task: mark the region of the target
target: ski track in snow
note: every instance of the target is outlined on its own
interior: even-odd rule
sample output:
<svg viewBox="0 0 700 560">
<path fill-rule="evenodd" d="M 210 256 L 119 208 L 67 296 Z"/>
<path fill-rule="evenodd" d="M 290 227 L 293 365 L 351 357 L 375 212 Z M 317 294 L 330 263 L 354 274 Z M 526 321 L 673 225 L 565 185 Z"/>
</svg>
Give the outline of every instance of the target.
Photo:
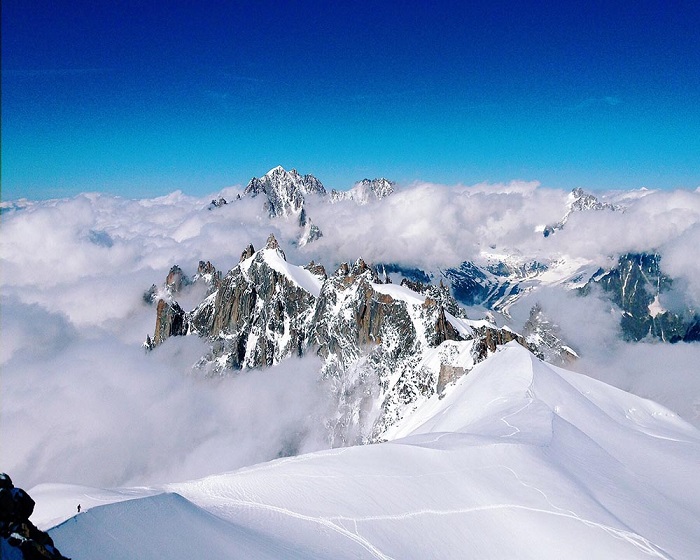
<svg viewBox="0 0 700 560">
<path fill-rule="evenodd" d="M 518 504 L 493 504 L 489 505 L 445 510 L 427 509 L 419 510 L 396 514 L 379 515 L 360 517 L 335 516 L 326 518 L 324 520 L 360 522 L 381 521 L 397 521 L 429 515 L 442 516 L 465 514 L 502 509 L 518 509 L 572 519 L 580 522 L 590 527 L 601 529 L 613 537 L 629 543 L 646 554 L 667 560 L 674 560 L 658 547 L 643 537 L 633 532 L 613 527 L 585 519 L 573 512 L 559 508 L 552 504 L 552 506 L 561 511 L 556 511 L 526 506 Z M 536 487 L 529 487 L 539 491 Z"/>
<path fill-rule="evenodd" d="M 395 560 L 394 558 L 382 552 L 369 541 L 356 532 L 352 532 L 337 524 L 331 520 L 344 519 L 340 517 L 315 517 L 299 513 L 289 509 L 273 505 L 241 500 L 232 500 L 226 499 L 221 501 L 228 506 L 235 506 L 266 510 L 288 516 L 294 518 L 319 524 L 348 538 L 357 543 L 370 553 L 375 558 L 382 560 Z M 345 518 L 351 522 L 354 518 Z"/>
<path fill-rule="evenodd" d="M 549 511 L 552 515 L 560 515 L 574 519 L 579 521 L 590 527 L 594 527 L 599 528 L 614 537 L 628 542 L 650 556 L 655 556 L 667 560 L 673 560 L 662 549 L 645 538 L 631 530 L 617 529 L 608 525 L 588 520 L 580 516 L 572 510 L 562 508 L 553 503 L 543 490 L 522 480 L 518 474 L 511 468 L 504 465 L 497 465 L 510 472 L 520 485 L 534 490 L 543 496 L 547 503 L 559 512 Z M 526 509 L 531 509 L 534 511 L 548 511 L 520 506 Z M 621 521 L 615 516 L 618 522 Z M 614 516 L 610 511 L 609 513 Z"/>
<path fill-rule="evenodd" d="M 529 399 L 527 403 L 523 406 L 517 410 L 500 418 L 500 420 L 506 424 L 510 428 L 515 430 L 509 434 L 504 434 L 499 437 L 511 437 L 522 431 L 518 427 L 513 425 L 509 423 L 506 419 L 519 413 L 529 407 L 532 403 L 534 399 Z"/>
</svg>

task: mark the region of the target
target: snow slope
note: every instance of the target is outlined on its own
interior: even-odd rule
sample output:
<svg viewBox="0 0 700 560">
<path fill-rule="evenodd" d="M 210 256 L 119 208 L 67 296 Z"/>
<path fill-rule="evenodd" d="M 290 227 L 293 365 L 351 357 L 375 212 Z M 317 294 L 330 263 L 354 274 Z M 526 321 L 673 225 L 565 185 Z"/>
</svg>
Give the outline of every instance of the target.
<svg viewBox="0 0 700 560">
<path fill-rule="evenodd" d="M 156 496 L 121 502 L 112 506 L 100 506 L 66 521 L 51 531 L 52 538 L 59 542 L 67 541 L 62 552 L 74 558 L 108 558 L 114 560 L 157 558 L 179 558 L 184 559 L 207 558 L 256 559 L 309 558 L 307 551 L 285 545 L 274 537 L 258 534 L 251 530 L 234 525 L 202 510 L 177 494 L 163 493 Z"/>
<path fill-rule="evenodd" d="M 432 397 L 393 428 L 393 442 L 341 449 L 287 458 L 229 473 L 162 488 L 168 494 L 95 508 L 50 531 L 63 554 L 84 557 L 99 549 L 103 558 L 155 558 L 164 556 L 149 545 L 134 551 L 131 543 L 183 541 L 182 547 L 166 550 L 169 558 L 203 557 L 238 558 L 242 549 L 251 557 L 293 557 L 296 553 L 308 558 L 656 558 L 695 559 L 700 548 L 700 433 L 663 407 L 591 379 L 542 363 L 521 347 L 511 343 L 447 388 L 444 398 Z M 49 496 L 39 487 L 32 491 L 38 503 Z"/>
</svg>

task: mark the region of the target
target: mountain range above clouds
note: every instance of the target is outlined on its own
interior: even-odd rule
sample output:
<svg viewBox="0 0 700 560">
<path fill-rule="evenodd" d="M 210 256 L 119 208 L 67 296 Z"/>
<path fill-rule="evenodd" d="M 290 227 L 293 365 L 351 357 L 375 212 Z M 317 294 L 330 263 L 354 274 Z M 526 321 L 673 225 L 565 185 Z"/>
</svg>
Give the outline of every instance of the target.
<svg viewBox="0 0 700 560">
<path fill-rule="evenodd" d="M 459 302 L 468 306 L 478 305 L 507 315 L 510 307 L 524 295 L 541 287 L 562 283 L 586 293 L 604 277 L 632 275 L 639 270 L 632 282 L 636 289 L 628 291 L 638 299 L 634 306 L 619 303 L 625 298 L 621 287 L 613 288 L 611 282 L 605 282 L 604 290 L 621 309 L 623 336 L 637 341 L 648 336 L 670 341 L 697 340 L 699 319 L 689 303 L 679 314 L 666 309 L 659 302 L 662 294 L 670 289 L 674 280 L 662 273 L 658 265 L 661 256 L 654 247 L 644 252 L 620 254 L 617 263 L 593 269 L 594 263 L 559 256 L 546 255 L 537 259 L 524 258 L 518 250 L 504 254 L 481 250 L 480 258 L 462 262 L 458 266 L 427 269 L 403 267 L 400 262 L 374 262 L 378 269 L 394 271 L 396 279 L 443 281 L 448 285 Z M 316 203 L 350 201 L 362 206 L 370 200 L 380 200 L 394 193 L 396 185 L 387 179 L 364 179 L 347 191 L 332 191 L 329 196 L 321 182 L 310 174 L 302 176 L 294 169 L 288 172 L 278 165 L 260 178 L 253 178 L 243 191 L 243 196 L 264 196 L 264 207 L 272 218 L 283 218 L 289 221 L 297 221 L 300 228 L 297 243 L 302 246 L 320 238 L 324 233 L 308 216 L 306 199 Z M 567 197 L 563 216 L 554 224 L 536 227 L 546 238 L 563 229 L 572 215 L 583 212 L 626 212 L 624 196 L 619 200 L 604 201 L 580 188 L 575 188 Z M 646 273 L 629 264 L 645 260 L 655 264 Z M 618 284 L 625 287 L 630 279 L 622 278 Z M 649 191 L 641 191 L 638 196 L 644 196 Z"/>
<path fill-rule="evenodd" d="M 350 548 L 367 557 L 412 557 L 380 536 L 388 522 L 404 536 L 405 547 L 423 550 L 410 534 L 450 556 L 468 536 L 478 551 L 490 547 L 499 530 L 486 513 L 476 523 L 491 540 L 461 534 L 462 517 L 493 511 L 533 512 L 563 521 L 561 540 L 538 521 L 529 550 L 542 556 L 542 541 L 555 543 L 552 554 L 568 543 L 590 540 L 602 553 L 683 558 L 695 546 L 693 514 L 700 500 L 692 488 L 681 498 L 679 474 L 694 460 L 696 431 L 664 406 L 697 425 L 700 412 L 700 382 L 697 378 L 699 276 L 693 253 L 700 228 L 700 193 L 694 191 L 562 192 L 523 182 L 475 186 L 397 185 L 382 179 L 360 181 L 349 196 L 329 193 L 317 178 L 278 167 L 243 187 L 198 200 L 177 192 L 157 199 L 135 201 L 91 193 L 60 200 L 4 205 L 2 225 L 3 389 L 8 395 L 0 429 L 11 453 L 6 470 L 48 501 L 44 529 L 70 516 L 76 498 L 96 507 L 90 496 L 105 496 L 105 505 L 53 530 L 55 540 L 98 547 L 110 526 L 117 558 L 144 511 L 159 521 L 140 539 L 162 549 L 175 530 L 182 550 L 207 550 L 196 533 L 211 535 L 210 546 L 230 547 L 232 534 L 252 550 L 295 551 L 303 557 L 324 557 L 320 550 Z M 331 515 L 315 497 L 301 510 L 273 488 L 276 476 L 305 480 L 298 491 L 309 497 L 330 468 L 349 491 L 335 494 L 335 502 L 348 504 Z M 636 475 L 615 480 L 629 491 L 619 503 L 593 471 L 613 468 L 603 453 L 589 472 L 576 471 L 575 450 L 602 448 Z M 498 437 L 496 450 L 518 449 L 505 465 L 517 475 L 483 480 L 454 466 L 482 460 L 482 442 Z M 620 426 L 637 448 L 658 454 L 657 443 L 667 437 L 664 464 L 639 464 L 641 455 L 614 452 Z M 196 480 L 254 465 L 271 475 L 268 494 L 243 474 Z M 527 532 L 515 514 L 516 536 L 491 551 L 496 558 L 516 548 Z M 649 529 L 647 518 L 660 510 L 681 529 Z M 392 498 L 391 480 L 417 482 L 409 498 Z M 583 377 L 582 372 L 662 403 L 657 405 Z M 274 536 L 257 522 L 257 512 L 275 512 Z M 560 376 L 594 401 L 563 395 Z M 458 501 L 418 483 L 436 477 Z M 370 494 L 354 488 L 354 476 L 366 467 Z M 339 446 L 355 466 L 346 472 L 333 462 Z M 471 485 L 485 493 L 480 502 L 453 490 Z M 441 537 L 433 542 L 411 524 L 413 518 Z M 640 507 L 639 479 L 655 490 Z M 405 470 L 396 471 L 394 451 L 406 449 Z M 369 508 L 376 495 L 385 496 L 386 513 Z M 616 420 L 604 430 L 589 431 L 611 414 Z M 52 425 L 51 442 L 33 427 Z M 536 448 L 546 450 L 542 461 L 527 461 Z M 40 486 L 47 481 L 95 486 Z M 537 472 L 560 472 L 547 483 Z M 74 442 L 87 442 L 76 457 Z M 245 501 L 234 488 L 257 499 Z M 571 489 L 565 498 L 554 486 Z M 439 527 L 426 519 L 449 521 Z"/>
<path fill-rule="evenodd" d="M 152 350 L 172 336 L 197 335 L 208 340 L 211 348 L 196 364 L 196 368 L 215 375 L 234 369 L 268 367 L 292 356 L 301 356 L 310 351 L 323 357 L 325 375 L 344 376 L 360 364 L 379 380 L 380 393 L 352 404 L 351 413 L 361 425 L 359 442 L 376 440 L 418 402 L 442 391 L 446 382 L 466 373 L 499 345 L 515 339 L 542 358 L 557 365 L 570 364 L 579 356 L 561 336 L 557 326 L 550 322 L 539 303 L 532 308 L 529 319 L 521 326 L 524 336 L 487 320 L 470 321 L 441 279 L 438 287 L 402 277 L 400 285 L 393 284 L 385 266 L 368 266 L 360 257 L 353 263 L 342 263 L 332 275 L 312 260 L 305 268 L 289 264 L 275 237 L 271 233 L 263 250 L 256 252 L 251 244 L 243 251 L 239 264 L 212 285 L 210 276 L 206 298 L 189 312 L 175 301 L 182 275 L 178 267 L 172 269 L 162 288 L 166 298 L 155 298 L 155 284 L 148 293 L 157 307 L 155 331 L 143 344 Z M 694 340 L 698 335 L 698 316 L 692 315 L 685 319 L 659 306 L 660 294 L 673 282 L 659 273 L 658 256 L 624 255 L 616 268 L 581 277 L 580 268 L 568 277 L 554 276 L 556 281 L 584 296 L 601 284 L 612 303 L 620 306 L 622 335 L 633 340 L 654 336 L 663 341 Z M 495 282 L 484 290 L 487 274 L 471 263 L 441 272 L 461 298 L 486 292 L 485 302 L 494 290 L 499 296 L 487 310 L 508 309 L 524 291 L 542 290 L 540 277 L 552 272 L 547 264 L 521 268 L 501 260 L 485 269 Z M 303 213 L 303 194 L 324 195 L 317 181 L 276 167 L 261 180 L 253 179 L 244 193 L 267 193 L 265 208 L 290 208 L 294 217 Z M 602 203 L 578 190 L 569 197 L 569 211 L 621 211 L 620 207 Z M 455 365 L 451 357 L 471 353 L 471 366 Z M 280 191 L 299 203 L 281 205 Z M 270 217 L 289 218 L 291 211 L 285 210 Z M 198 277 L 203 266 L 214 266 L 200 261 Z"/>
</svg>

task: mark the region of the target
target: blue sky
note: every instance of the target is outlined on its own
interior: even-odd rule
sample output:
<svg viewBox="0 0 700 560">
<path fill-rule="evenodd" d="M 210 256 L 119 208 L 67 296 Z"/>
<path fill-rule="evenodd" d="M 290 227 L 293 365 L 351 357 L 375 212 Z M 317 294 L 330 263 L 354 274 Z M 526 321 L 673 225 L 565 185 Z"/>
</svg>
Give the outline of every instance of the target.
<svg viewBox="0 0 700 560">
<path fill-rule="evenodd" d="M 422 180 L 452 184 L 524 179 L 559 188 L 697 188 L 700 184 L 700 11 L 698 2 L 349 2 L 339 6 L 331 2 L 44 2 L 7 0 L 2 3 L 2 199 L 46 198 L 99 190 L 131 197 L 153 196 L 181 189 L 190 194 L 204 194 L 257 177 L 278 164 L 316 175 L 329 188 L 347 188 L 363 177 L 385 176 L 403 183 Z"/>
</svg>

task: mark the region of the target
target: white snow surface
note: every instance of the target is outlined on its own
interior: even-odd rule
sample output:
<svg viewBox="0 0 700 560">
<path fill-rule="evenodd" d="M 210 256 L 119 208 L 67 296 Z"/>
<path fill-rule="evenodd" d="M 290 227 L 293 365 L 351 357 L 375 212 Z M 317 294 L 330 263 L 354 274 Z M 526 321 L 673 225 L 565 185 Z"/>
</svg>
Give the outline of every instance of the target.
<svg viewBox="0 0 700 560">
<path fill-rule="evenodd" d="M 393 428 L 394 441 L 286 458 L 199 480 L 155 488 L 108 491 L 44 484 L 29 491 L 38 504 L 33 521 L 43 529 L 68 518 L 50 532 L 61 552 L 75 558 L 379 558 L 477 558 L 481 559 L 640 558 L 693 559 L 700 548 L 700 433 L 664 407 L 579 374 L 545 364 L 512 342 L 448 387 L 444 398 L 433 397 Z M 78 502 L 88 510 L 71 518 Z"/>
<path fill-rule="evenodd" d="M 654 318 L 660 314 L 665 313 L 666 311 L 661 304 L 659 298 L 659 294 L 657 294 L 652 302 L 648 307 L 649 312 L 650 316 Z"/>
<path fill-rule="evenodd" d="M 322 284 L 321 279 L 302 267 L 289 264 L 279 253 L 276 249 L 264 249 L 262 252 L 266 263 L 272 268 L 281 274 L 285 275 L 289 278 L 297 285 L 315 297 L 319 296 Z"/>
<path fill-rule="evenodd" d="M 247 276 L 250 267 L 255 260 L 261 255 L 266 264 L 279 273 L 285 276 L 295 284 L 317 298 L 319 296 L 323 282 L 320 278 L 305 269 L 301 266 L 294 265 L 289 263 L 283 258 L 278 249 L 272 248 L 264 248 L 242 262 L 238 265 Z"/>
</svg>

